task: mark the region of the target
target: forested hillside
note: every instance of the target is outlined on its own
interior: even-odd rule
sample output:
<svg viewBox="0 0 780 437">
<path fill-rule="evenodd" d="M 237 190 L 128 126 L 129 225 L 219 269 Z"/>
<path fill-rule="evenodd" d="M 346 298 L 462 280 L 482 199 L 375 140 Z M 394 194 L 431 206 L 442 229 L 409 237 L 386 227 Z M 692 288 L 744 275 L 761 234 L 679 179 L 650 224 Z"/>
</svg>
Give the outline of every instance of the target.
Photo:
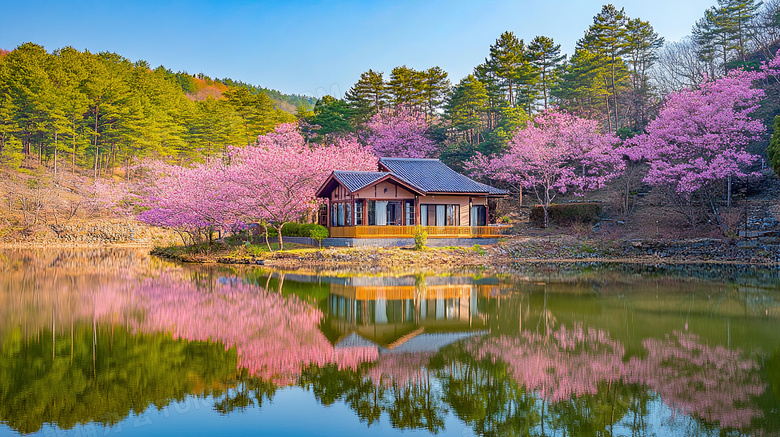
<svg viewBox="0 0 780 437">
<path fill-rule="evenodd" d="M 780 0 L 720 0 L 693 25 L 691 35 L 681 41 L 665 43 L 650 23 L 608 4 L 601 8 L 569 57 L 562 53 L 560 44 L 545 35 L 526 39 L 505 30 L 485 52 L 485 62 L 474 67 L 473 73 L 453 83 L 444 69 L 434 66 L 419 71 L 402 65 L 387 73 L 368 69 L 342 98 L 325 96 L 313 105 L 308 97 L 288 95 L 228 78 L 220 79 L 151 67 L 144 61 L 133 62 L 117 54 L 80 52 L 68 47 L 49 52 L 30 42 L 0 56 L 0 162 L 13 166 L 45 164 L 52 168 L 63 163 L 103 173 L 149 156 L 182 162 L 199 161 L 232 145 L 245 145 L 280 123 L 301 119 L 304 133 L 313 141 L 357 133 L 363 142 L 368 121 L 380 110 L 407 106 L 425 115 L 427 126 L 425 136 L 436 143 L 434 154 L 456 166 L 479 152 L 488 154 L 502 151 L 515 130 L 536 114 L 553 106 L 599 122 L 603 130 L 627 138 L 643 131 L 668 93 L 695 86 L 737 67 L 755 68 L 775 52 L 780 31 Z M 777 104 L 759 110 L 759 115 L 770 128 Z"/>
<path fill-rule="evenodd" d="M 211 156 L 230 145 L 248 143 L 280 123 L 294 121 L 295 105 L 311 105 L 304 97 L 293 96 L 227 79 L 215 80 L 202 74 L 175 73 L 162 67 L 153 69 L 144 61 L 133 62 L 115 53 L 92 53 L 67 47 L 49 53 L 37 44 L 26 43 L 10 52 L 3 51 L 0 56 L 0 162 L 5 165 L 30 167 L 44 164 L 52 168 L 75 167 L 90 168 L 95 175 L 109 172 L 147 157 L 189 161 Z"/>
<path fill-rule="evenodd" d="M 515 130 L 529 118 L 554 105 L 582 117 L 597 120 L 605 132 L 614 132 L 624 139 L 643 132 L 668 94 L 685 89 L 694 88 L 735 68 L 758 68 L 761 62 L 772 58 L 777 50 L 780 33 L 780 1 L 720 0 L 716 5 L 703 12 L 703 17 L 692 25 L 691 35 L 678 42 L 665 42 L 648 22 L 612 5 L 604 5 L 576 45 L 576 51 L 568 57 L 562 53 L 560 44 L 547 36 L 523 37 L 509 31 L 503 32 L 485 52 L 485 62 L 474 67 L 473 74 L 452 83 L 446 72 L 436 66 L 420 72 L 402 65 L 387 73 L 368 69 L 342 99 L 326 98 L 318 101 L 307 122 L 321 126 L 320 133 L 339 133 L 360 131 L 371 116 L 384 108 L 409 105 L 425 113 L 431 125 L 429 136 L 437 141 L 442 158 L 456 165 L 478 152 L 487 153 L 501 152 Z M 769 128 L 778 110 L 777 99 L 771 96 L 757 113 Z"/>
<path fill-rule="evenodd" d="M 343 96 L 324 96 L 311 106 L 305 97 L 287 95 L 232 79 L 219 79 L 151 67 L 144 61 L 133 62 L 117 54 L 81 52 L 68 47 L 49 52 L 32 42 L 0 54 L 0 195 L 9 212 L 2 220 L 25 229 L 42 221 L 60 221 L 75 216 L 83 204 L 121 204 L 128 210 L 149 207 L 162 199 L 159 195 L 134 205 L 139 194 L 164 178 L 145 177 L 160 168 L 180 178 L 157 191 L 174 190 L 168 197 L 177 198 L 186 184 L 194 206 L 215 195 L 207 208 L 209 216 L 192 221 L 193 207 L 188 206 L 186 224 L 198 230 L 233 229 L 239 223 L 296 220 L 312 208 L 315 189 L 328 168 L 303 171 L 308 164 L 354 169 L 354 162 L 368 162 L 366 155 L 439 158 L 452 167 L 516 193 L 534 194 L 545 210 L 556 197 L 602 190 L 622 222 L 632 215 L 638 192 L 655 195 L 657 204 L 671 209 L 691 228 L 715 223 L 723 235 L 734 235 L 737 224 L 748 221 L 747 195 L 758 190 L 766 158 L 780 172 L 780 131 L 769 141 L 775 116 L 780 112 L 780 59 L 775 58 L 780 38 L 780 0 L 720 0 L 692 25 L 691 35 L 677 42 L 664 42 L 650 23 L 610 4 L 599 9 L 570 57 L 562 53 L 560 44 L 547 36 L 522 37 L 511 31 L 500 32 L 472 73 L 455 81 L 440 65 L 420 69 L 401 65 L 386 73 L 369 68 Z M 66 187 L 58 175 L 70 176 L 67 194 L 48 201 L 49 187 Z M 268 212 L 274 208 L 297 211 L 283 220 Z M 256 156 L 254 171 L 235 159 Z M 237 218 L 235 205 L 248 205 L 260 201 Z M 245 191 L 225 188 L 245 177 Z M 216 219 L 213 208 L 219 199 L 225 208 Z M 114 182 L 89 181 L 85 178 L 114 177 Z M 129 172 L 138 163 L 146 161 L 145 171 Z M 258 199 L 261 187 L 277 187 Z M 305 183 L 281 179 L 298 175 Z M 281 196 L 297 192 L 295 201 Z M 272 143 L 279 156 L 269 156 Z M 209 193 L 204 186 L 206 179 L 213 185 Z"/>
</svg>

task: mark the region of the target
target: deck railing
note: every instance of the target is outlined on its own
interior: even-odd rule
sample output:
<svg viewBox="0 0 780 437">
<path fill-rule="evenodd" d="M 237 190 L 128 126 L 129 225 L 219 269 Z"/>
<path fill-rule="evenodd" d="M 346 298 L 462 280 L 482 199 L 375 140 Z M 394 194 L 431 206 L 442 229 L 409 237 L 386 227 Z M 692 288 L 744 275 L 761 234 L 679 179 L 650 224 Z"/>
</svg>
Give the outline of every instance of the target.
<svg viewBox="0 0 780 437">
<path fill-rule="evenodd" d="M 415 226 L 350 226 L 346 227 L 334 227 L 330 228 L 330 236 L 340 238 L 402 238 L 413 237 Z M 504 234 L 509 230 L 509 225 L 498 225 L 496 226 L 478 226 L 474 227 L 464 226 L 423 226 L 422 228 L 426 231 L 429 238 L 467 238 L 496 237 Z"/>
</svg>

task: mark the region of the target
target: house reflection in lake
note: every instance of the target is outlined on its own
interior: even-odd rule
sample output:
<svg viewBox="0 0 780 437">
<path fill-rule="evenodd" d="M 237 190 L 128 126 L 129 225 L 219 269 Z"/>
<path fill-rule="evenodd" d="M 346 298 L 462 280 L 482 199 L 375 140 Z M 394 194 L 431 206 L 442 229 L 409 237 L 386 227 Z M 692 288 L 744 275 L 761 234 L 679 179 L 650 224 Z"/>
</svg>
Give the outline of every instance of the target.
<svg viewBox="0 0 780 437">
<path fill-rule="evenodd" d="M 498 291 L 499 284 L 497 278 L 481 279 L 460 276 L 440 277 L 406 276 L 396 277 L 305 277 L 288 275 L 287 280 L 315 280 L 330 284 L 330 293 L 327 301 L 326 316 L 321 326 L 326 335 L 338 346 L 355 342 L 355 334 L 365 340 L 357 343 L 369 342 L 376 345 L 385 353 L 392 351 L 405 351 L 413 345 L 415 350 L 426 349 L 433 351 L 445 345 L 486 330 L 487 318 L 478 309 L 478 298 L 487 296 Z"/>
</svg>

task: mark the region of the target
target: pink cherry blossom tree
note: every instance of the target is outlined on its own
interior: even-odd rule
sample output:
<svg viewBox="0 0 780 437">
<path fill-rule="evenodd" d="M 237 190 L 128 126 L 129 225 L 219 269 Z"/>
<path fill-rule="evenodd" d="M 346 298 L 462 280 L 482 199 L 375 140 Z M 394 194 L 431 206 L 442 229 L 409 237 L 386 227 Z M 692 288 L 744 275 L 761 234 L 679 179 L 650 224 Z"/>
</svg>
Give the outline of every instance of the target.
<svg viewBox="0 0 780 437">
<path fill-rule="evenodd" d="M 320 205 L 314 194 L 332 170 L 377 170 L 377 157 L 352 137 L 341 138 L 328 145 L 308 145 L 294 124 L 281 124 L 274 131 L 259 137 L 257 143 L 243 148 L 229 148 L 224 157 L 190 167 L 182 167 L 155 162 L 146 164 L 153 181 L 140 202 L 148 209 L 137 217 L 148 224 L 170 228 L 192 237 L 203 234 L 211 236 L 215 230 L 235 230 L 250 222 L 259 222 L 278 230 L 280 246 L 283 250 L 282 228 L 286 224 L 304 217 Z"/>
<path fill-rule="evenodd" d="M 424 113 L 403 105 L 396 108 L 386 108 L 373 115 L 366 126 L 369 132 L 367 140 L 377 155 L 386 157 L 428 158 L 436 156 L 436 143 L 425 136 L 429 127 Z"/>
<path fill-rule="evenodd" d="M 648 125 L 646 133 L 628 141 L 634 148 L 636 154 L 644 156 L 649 161 L 649 170 L 644 180 L 653 186 L 667 188 L 680 211 L 693 226 L 698 218 L 693 206 L 700 202 L 707 206 L 715 220 L 720 223 L 717 204 L 720 182 L 728 180 L 727 205 L 730 206 L 731 179 L 753 175 L 747 168 L 759 158 L 745 150 L 750 141 L 758 140 L 765 131 L 764 123 L 751 117 L 764 95 L 764 91 L 754 86 L 754 81 L 766 76 L 764 72 L 735 71 L 724 77 L 703 83 L 698 89 L 681 91 L 668 96 L 657 118 Z"/>
<path fill-rule="evenodd" d="M 247 219 L 271 223 L 278 232 L 280 249 L 283 249 L 282 229 L 285 224 L 300 219 L 319 206 L 319 200 L 315 198 L 316 191 L 332 170 L 377 170 L 377 158 L 352 137 L 340 139 L 331 145 L 308 145 L 295 124 L 281 124 L 272 132 L 258 138 L 258 143 L 244 148 L 234 148 L 230 150 L 229 186 L 232 191 L 233 200 Z"/>
<path fill-rule="evenodd" d="M 214 159 L 191 167 L 184 167 L 155 162 L 146 163 L 145 168 L 152 176 L 150 185 L 146 187 L 139 204 L 147 209 L 136 216 L 139 220 L 148 224 L 172 229 L 179 233 L 186 245 L 187 240 L 184 236 L 189 236 L 189 243 L 195 243 L 204 235 L 212 242 L 214 232 L 218 230 L 227 231 L 241 225 L 240 214 L 235 201 L 235 190 L 229 184 L 228 172 L 229 168 L 219 160 Z"/>
<path fill-rule="evenodd" d="M 544 211 L 544 226 L 548 227 L 548 206 L 557 195 L 572 191 L 576 195 L 600 188 L 623 171 L 624 165 L 621 155 L 614 151 L 621 141 L 611 133 L 600 134 L 597 121 L 584 119 L 565 112 L 551 110 L 538 115 L 523 128 L 516 131 L 504 154 L 487 156 L 479 154 L 466 165 L 473 174 L 503 181 L 533 190 Z"/>
<path fill-rule="evenodd" d="M 704 82 L 696 89 L 669 94 L 658 116 L 647 128 L 647 133 L 634 138 L 626 144 L 634 150 L 634 154 L 648 160 L 650 168 L 644 180 L 649 184 L 666 189 L 680 212 L 692 226 L 696 224 L 697 216 L 693 204 L 700 203 L 707 206 L 713 219 L 726 231 L 720 220 L 718 205 L 721 181 L 726 180 L 726 206 L 731 204 L 731 179 L 758 176 L 748 169 L 759 157 L 746 151 L 746 145 L 761 138 L 765 130 L 763 123 L 751 117 L 765 95 L 761 83 L 780 75 L 780 55 L 771 60 L 756 71 L 734 70 L 724 77 Z"/>
</svg>

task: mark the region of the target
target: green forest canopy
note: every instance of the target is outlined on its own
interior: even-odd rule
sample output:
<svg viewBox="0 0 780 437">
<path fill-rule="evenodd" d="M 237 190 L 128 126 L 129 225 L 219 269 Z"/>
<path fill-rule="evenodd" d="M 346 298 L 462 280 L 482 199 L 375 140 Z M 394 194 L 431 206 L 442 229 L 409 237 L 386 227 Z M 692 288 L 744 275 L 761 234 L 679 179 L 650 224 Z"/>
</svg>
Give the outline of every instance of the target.
<svg viewBox="0 0 780 437">
<path fill-rule="evenodd" d="M 524 125 L 528 118 L 552 105 L 600 122 L 603 129 L 627 138 L 641 132 L 654 117 L 665 93 L 699 85 L 707 77 L 718 77 L 734 67 L 754 67 L 775 53 L 780 39 L 780 0 L 720 0 L 692 25 L 691 36 L 675 43 L 665 43 L 650 23 L 610 4 L 602 6 L 569 57 L 561 53 L 561 44 L 544 35 L 525 40 L 510 31 L 503 32 L 486 51 L 485 61 L 474 67 L 473 73 L 455 83 L 439 65 L 419 70 L 403 65 L 386 72 L 368 69 L 342 98 L 325 96 L 315 102 L 306 96 L 289 95 L 229 78 L 218 79 L 160 68 L 153 69 L 144 61 L 133 62 L 114 53 L 81 52 L 68 47 L 48 53 L 39 45 L 27 42 L 10 52 L 0 52 L 0 162 L 16 167 L 61 162 L 100 174 L 112 174 L 114 169 L 150 156 L 185 163 L 214 156 L 230 145 L 247 144 L 279 123 L 300 121 L 310 141 L 363 132 L 370 117 L 383 108 L 408 105 L 426 114 L 431 127 L 427 135 L 437 143 L 441 159 L 456 167 L 478 152 L 499 153 L 517 128 Z M 768 125 L 778 110 L 772 101 L 758 113 Z"/>
</svg>

